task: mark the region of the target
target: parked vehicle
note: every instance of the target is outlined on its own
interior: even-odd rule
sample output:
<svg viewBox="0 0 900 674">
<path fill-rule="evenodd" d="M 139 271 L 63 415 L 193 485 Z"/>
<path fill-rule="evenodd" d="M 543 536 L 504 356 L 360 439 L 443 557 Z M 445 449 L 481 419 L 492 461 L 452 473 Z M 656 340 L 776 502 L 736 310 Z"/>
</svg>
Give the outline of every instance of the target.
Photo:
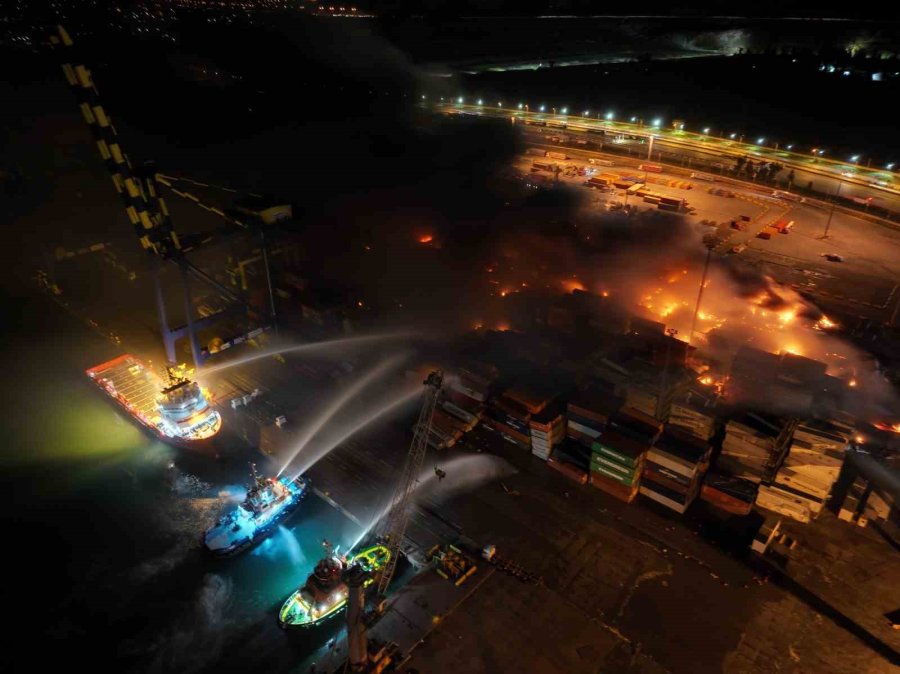
<svg viewBox="0 0 900 674">
<path fill-rule="evenodd" d="M 800 203 L 805 203 L 805 198 L 795 194 L 788 192 L 778 190 L 774 190 L 771 195 L 772 197 L 784 200 L 793 201 Z"/>
</svg>

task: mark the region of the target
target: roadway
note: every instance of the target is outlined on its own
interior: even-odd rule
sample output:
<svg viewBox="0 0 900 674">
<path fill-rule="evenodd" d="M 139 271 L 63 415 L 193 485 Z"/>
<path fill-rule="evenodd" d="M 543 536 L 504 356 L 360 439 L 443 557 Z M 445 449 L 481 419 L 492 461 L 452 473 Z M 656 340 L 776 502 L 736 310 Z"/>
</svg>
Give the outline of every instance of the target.
<svg viewBox="0 0 900 674">
<path fill-rule="evenodd" d="M 832 209 L 830 204 L 812 199 L 796 202 L 772 197 L 771 190 L 751 183 L 721 178 L 712 183 L 689 179 L 690 170 L 667 166 L 661 174 L 639 171 L 641 160 L 551 143 L 544 134 L 529 136 L 530 146 L 542 151 L 563 151 L 570 159 L 557 164 L 589 167 L 590 158 L 600 158 L 613 162 L 614 167 L 594 167 L 601 171 L 642 176 L 649 181 L 671 179 L 686 180 L 693 188 L 686 190 L 650 182 L 653 190 L 670 196 L 686 198 L 693 212 L 685 216 L 690 221 L 713 228 L 720 243 L 716 249 L 717 254 L 735 256 L 812 299 L 828 313 L 851 319 L 870 319 L 895 325 L 900 315 L 900 293 L 897 288 L 900 277 L 900 230 L 882 224 L 864 214 L 841 208 Z M 794 222 L 789 235 L 776 235 L 767 241 L 756 235 L 768 225 L 782 219 Z M 604 206 L 610 201 L 626 201 L 625 192 L 617 191 L 595 195 L 595 205 Z M 517 161 L 518 170 L 530 175 L 532 156 L 522 156 Z M 560 174 L 558 179 L 580 189 L 585 178 Z M 733 229 L 729 223 L 742 217 L 748 218 L 743 231 Z M 827 261 L 825 254 L 839 254 L 844 262 Z M 713 193 L 718 188 L 730 192 L 734 197 L 719 196 Z"/>
<path fill-rule="evenodd" d="M 750 157 L 755 161 L 778 162 L 786 167 L 778 177 L 785 180 L 789 171 L 794 170 L 794 185 L 805 189 L 810 182 L 816 192 L 853 199 L 870 200 L 871 207 L 880 207 L 897 214 L 894 219 L 900 219 L 900 180 L 896 172 L 857 166 L 851 163 L 722 138 L 682 131 L 617 121 L 595 120 L 585 116 L 550 114 L 496 107 L 461 104 L 443 104 L 436 107 L 442 112 L 475 114 L 480 116 L 506 118 L 512 116 L 518 121 L 545 124 L 548 131 L 586 134 L 597 143 L 600 130 L 615 140 L 619 152 L 628 151 L 648 159 L 648 142 L 653 137 L 651 161 L 665 161 L 717 172 L 732 168 L 731 162 L 742 156 Z"/>
</svg>

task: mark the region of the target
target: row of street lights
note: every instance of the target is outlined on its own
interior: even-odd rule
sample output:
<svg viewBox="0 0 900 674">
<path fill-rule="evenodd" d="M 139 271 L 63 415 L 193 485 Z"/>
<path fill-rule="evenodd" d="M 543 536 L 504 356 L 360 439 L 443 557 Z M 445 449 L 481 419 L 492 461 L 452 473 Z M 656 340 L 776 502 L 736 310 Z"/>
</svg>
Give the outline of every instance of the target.
<svg viewBox="0 0 900 674">
<path fill-rule="evenodd" d="M 729 140 L 737 140 L 739 144 L 744 142 L 744 134 L 735 132 L 728 135 Z M 597 113 L 598 120 L 602 117 L 611 122 L 615 121 L 614 112 L 610 111 L 604 114 Z M 663 125 L 663 120 L 655 117 L 649 125 L 653 128 L 660 129 Z M 820 157 L 825 155 L 826 149 L 812 148 L 811 154 Z M 629 122 L 643 126 L 643 119 L 632 115 Z M 849 161 L 858 165 L 863 156 L 857 154 L 850 157 Z M 530 112 L 529 104 L 518 103 L 517 109 Z M 766 142 L 766 137 L 759 137 L 754 145 L 764 146 Z M 712 129 L 705 126 L 702 130 L 702 135 L 710 137 Z M 887 171 L 892 171 L 896 164 L 892 161 L 883 166 Z M 568 115 L 570 111 L 568 107 L 559 108 L 559 114 Z M 547 106 L 542 103 L 537 110 L 542 113 L 546 112 Z M 791 151 L 795 148 L 793 143 L 784 146 L 784 150 Z M 590 110 L 583 110 L 581 117 L 590 117 Z M 460 96 L 456 100 L 457 104 L 462 105 L 466 99 Z M 484 104 L 483 99 L 479 98 L 475 103 L 480 106 Z M 497 108 L 503 108 L 503 102 L 497 102 Z M 557 114 L 557 108 L 551 107 L 552 114 Z M 778 143 L 774 143 L 774 149 L 779 150 Z M 685 125 L 681 124 L 678 130 L 683 130 Z M 427 96 L 423 95 L 421 99 L 425 100 Z M 445 99 L 441 97 L 441 103 Z M 725 137 L 723 132 L 721 139 Z"/>
</svg>

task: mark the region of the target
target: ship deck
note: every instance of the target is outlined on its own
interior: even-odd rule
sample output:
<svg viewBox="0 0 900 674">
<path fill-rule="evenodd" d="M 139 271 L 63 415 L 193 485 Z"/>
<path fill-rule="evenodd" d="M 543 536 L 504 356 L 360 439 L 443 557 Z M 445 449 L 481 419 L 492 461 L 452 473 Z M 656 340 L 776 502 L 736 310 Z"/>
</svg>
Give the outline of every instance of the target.
<svg viewBox="0 0 900 674">
<path fill-rule="evenodd" d="M 96 366 L 87 370 L 87 374 L 110 395 L 148 426 L 156 428 L 161 419 L 156 404 L 156 399 L 163 386 L 162 380 L 140 360 L 128 354 L 119 357 Z"/>
</svg>

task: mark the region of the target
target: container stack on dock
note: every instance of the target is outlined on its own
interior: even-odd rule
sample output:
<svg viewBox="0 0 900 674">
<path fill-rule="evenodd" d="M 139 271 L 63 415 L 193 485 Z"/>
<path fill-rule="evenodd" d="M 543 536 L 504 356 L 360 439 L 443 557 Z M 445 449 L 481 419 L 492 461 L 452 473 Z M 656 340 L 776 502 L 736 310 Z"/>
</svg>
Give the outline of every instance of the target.
<svg viewBox="0 0 900 674">
<path fill-rule="evenodd" d="M 865 527 L 872 520 L 881 521 L 892 520 L 896 526 L 900 526 L 900 503 L 893 493 L 867 480 L 859 475 L 850 486 L 838 514 L 839 519 Z"/>
<path fill-rule="evenodd" d="M 431 430 L 428 439 L 428 444 L 437 449 L 445 449 L 454 446 L 459 439 L 470 429 L 467 424 L 448 412 L 441 408 L 436 408 L 433 416 Z"/>
<path fill-rule="evenodd" d="M 504 395 L 493 397 L 486 408 L 486 415 L 483 421 L 485 425 L 503 435 L 505 439 L 522 448 L 531 451 L 531 432 L 529 424 L 531 415 L 524 406 Z"/>
<path fill-rule="evenodd" d="M 755 535 L 751 545 L 751 549 L 763 555 L 767 551 L 769 546 L 780 532 L 782 520 L 778 517 L 769 515 L 765 520 Z"/>
<path fill-rule="evenodd" d="M 726 426 L 726 434 L 716 466 L 721 470 L 757 483 L 770 479 L 781 462 L 786 451 L 793 425 L 779 418 L 755 413 L 748 413 L 728 422 Z"/>
<path fill-rule="evenodd" d="M 709 443 L 681 430 L 667 427 L 664 432 L 647 453 L 640 489 L 641 494 L 681 514 L 684 513 L 699 493 L 703 477 L 709 465 L 710 449 Z"/>
<path fill-rule="evenodd" d="M 790 517 L 802 522 L 806 522 L 821 513 L 841 470 L 849 440 L 849 436 L 827 421 L 814 420 L 800 423 L 794 431 L 789 451 L 771 484 L 761 486 L 757 502 L 759 506 Z"/>
<path fill-rule="evenodd" d="M 584 484 L 588 482 L 590 462 L 590 450 L 582 444 L 569 438 L 565 438 L 559 447 L 554 450 L 552 455 L 547 461 L 547 465 L 572 480 L 580 484 Z"/>
<path fill-rule="evenodd" d="M 874 485 L 868 496 L 862 513 L 857 520 L 857 524 L 861 526 L 865 526 L 872 521 L 883 521 L 892 520 L 895 525 L 900 525 L 900 506 L 895 495 L 889 491 Z"/>
<path fill-rule="evenodd" d="M 716 422 L 715 411 L 715 397 L 692 390 L 688 390 L 676 397 L 671 404 L 667 422 L 669 427 L 682 429 L 703 440 L 708 440 L 714 435 Z"/>
<path fill-rule="evenodd" d="M 630 407 L 624 407 L 611 416 L 608 423 L 609 428 L 645 443 L 648 446 L 652 445 L 660 435 L 664 425 L 652 416 Z"/>
<path fill-rule="evenodd" d="M 863 477 L 857 477 L 848 489 L 838 514 L 839 519 L 849 522 L 855 522 L 858 516 L 864 508 L 868 490 L 868 483 Z"/>
<path fill-rule="evenodd" d="M 567 436 L 589 448 L 600 435 L 610 418 L 621 407 L 621 400 L 609 393 L 598 389 L 589 389 L 576 395 L 567 405 Z"/>
<path fill-rule="evenodd" d="M 456 376 L 448 378 L 448 384 L 444 388 L 444 395 L 445 399 L 467 412 L 477 417 L 482 417 L 484 406 L 490 394 L 491 386 L 497 375 L 491 368 L 481 368 L 470 367 L 459 370 Z"/>
<path fill-rule="evenodd" d="M 558 404 L 552 404 L 539 413 L 532 416 L 530 421 L 532 453 L 540 458 L 545 460 L 549 458 L 553 448 L 562 443 L 566 436 L 566 422 L 562 406 Z"/>
<path fill-rule="evenodd" d="M 737 515 L 747 515 L 751 512 L 757 496 L 758 484 L 749 480 L 729 474 L 716 471 L 709 471 L 704 479 L 701 489 L 700 498 L 720 510 Z"/>
<path fill-rule="evenodd" d="M 650 445 L 647 442 L 608 428 L 592 445 L 592 452 L 590 466 L 590 484 L 627 503 L 633 501 L 639 490 L 645 457 Z"/>
</svg>

